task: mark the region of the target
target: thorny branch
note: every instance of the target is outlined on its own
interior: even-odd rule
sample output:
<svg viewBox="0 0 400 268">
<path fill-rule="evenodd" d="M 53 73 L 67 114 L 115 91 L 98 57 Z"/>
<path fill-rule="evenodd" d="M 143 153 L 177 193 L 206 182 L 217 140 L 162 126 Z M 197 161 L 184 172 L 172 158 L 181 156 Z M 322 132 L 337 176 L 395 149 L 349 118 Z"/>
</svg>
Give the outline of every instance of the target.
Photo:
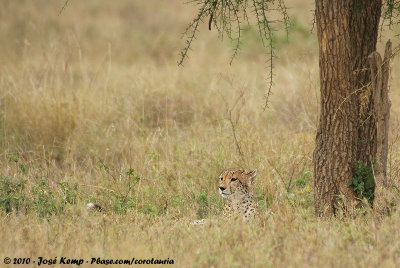
<svg viewBox="0 0 400 268">
<path fill-rule="evenodd" d="M 60 10 L 58 15 L 60 16 L 64 10 L 67 6 L 70 0 L 66 0 L 64 3 L 64 4 Z"/>
<path fill-rule="evenodd" d="M 233 53 L 230 59 L 230 65 L 236 57 L 240 49 L 243 28 L 242 24 L 251 25 L 251 19 L 255 20 L 254 23 L 258 26 L 258 30 L 262 45 L 267 50 L 268 58 L 267 56 L 268 74 L 267 78 L 268 84 L 265 96 L 265 100 L 264 111 L 268 104 L 268 99 L 271 93 L 273 78 L 273 72 L 272 74 L 274 55 L 274 44 L 273 46 L 275 26 L 273 29 L 272 24 L 278 22 L 282 23 L 288 35 L 290 24 L 290 20 L 284 0 L 194 0 L 190 2 L 200 6 L 196 17 L 189 25 L 186 29 L 183 35 L 186 39 L 186 44 L 180 53 L 181 56 L 178 65 L 182 65 L 184 61 L 188 56 L 188 53 L 199 29 L 200 24 L 204 19 L 208 19 L 208 29 L 211 30 L 213 24 L 219 36 L 222 40 L 226 35 L 230 41 L 234 43 Z M 269 19 L 271 11 L 279 11 L 283 21 L 273 21 Z M 247 8 L 252 5 L 251 9 Z"/>
</svg>

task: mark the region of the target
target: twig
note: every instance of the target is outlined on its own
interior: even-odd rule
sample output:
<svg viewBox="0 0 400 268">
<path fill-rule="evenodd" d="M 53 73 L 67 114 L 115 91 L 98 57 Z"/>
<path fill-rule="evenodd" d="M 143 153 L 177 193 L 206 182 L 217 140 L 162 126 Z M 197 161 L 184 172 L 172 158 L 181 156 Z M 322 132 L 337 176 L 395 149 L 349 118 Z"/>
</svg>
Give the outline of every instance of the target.
<svg viewBox="0 0 400 268">
<path fill-rule="evenodd" d="M 66 0 L 64 4 L 60 10 L 58 15 L 59 17 L 68 4 L 70 0 Z"/>
</svg>

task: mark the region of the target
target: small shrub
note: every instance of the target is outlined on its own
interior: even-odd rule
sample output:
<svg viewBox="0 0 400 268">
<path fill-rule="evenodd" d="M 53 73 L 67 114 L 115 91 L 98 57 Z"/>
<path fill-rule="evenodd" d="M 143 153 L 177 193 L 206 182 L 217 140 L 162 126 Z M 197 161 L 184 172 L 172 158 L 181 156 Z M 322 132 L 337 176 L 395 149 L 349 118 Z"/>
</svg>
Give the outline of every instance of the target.
<svg viewBox="0 0 400 268">
<path fill-rule="evenodd" d="M 300 177 L 296 179 L 296 185 L 300 187 L 305 187 L 307 184 L 307 180 L 312 174 L 312 172 L 307 170 L 304 170 L 300 175 Z"/>
<path fill-rule="evenodd" d="M 256 188 L 254 194 L 255 199 L 258 205 L 261 209 L 268 208 L 271 204 L 272 199 L 273 199 L 272 195 L 268 193 L 264 190 L 260 188 Z"/>
<path fill-rule="evenodd" d="M 41 218 L 46 218 L 52 215 L 58 214 L 57 213 L 57 208 L 55 199 L 53 195 L 53 192 L 49 189 L 48 185 L 45 180 L 42 179 L 37 182 L 33 187 L 32 185 L 32 205 L 34 210 L 38 215 Z"/>
<path fill-rule="evenodd" d="M 17 168 L 17 170 L 21 171 L 24 174 L 28 173 L 27 172 L 27 168 L 25 164 L 21 162 L 19 156 L 15 154 L 6 154 L 6 159 L 11 162 L 14 162 Z"/>
<path fill-rule="evenodd" d="M 6 159 L 10 161 L 11 162 L 13 162 L 18 163 L 19 161 L 19 157 L 17 155 L 13 154 L 6 154 Z"/>
<path fill-rule="evenodd" d="M 209 209 L 208 196 L 206 192 L 200 192 L 196 199 L 198 206 L 197 215 L 199 218 L 203 218 L 207 217 L 209 213 Z"/>
<path fill-rule="evenodd" d="M 103 159 L 99 159 L 97 163 L 100 169 L 105 171 L 106 174 L 111 177 L 115 184 L 113 184 L 115 187 L 112 192 L 112 208 L 115 213 L 122 214 L 126 214 L 129 209 L 136 208 L 136 202 L 131 198 L 132 194 L 132 189 L 135 184 L 139 182 L 140 178 L 136 173 L 134 169 L 130 168 L 125 171 L 118 171 L 114 169 L 110 166 L 104 163 Z"/>
<path fill-rule="evenodd" d="M 143 214 L 155 215 L 155 211 L 156 211 L 155 207 L 148 201 L 144 201 L 145 204 L 143 206 L 140 210 L 140 212 L 145 213 Z"/>
<path fill-rule="evenodd" d="M 22 173 L 25 174 L 27 173 L 27 168 L 25 164 L 21 163 L 19 163 L 18 166 Z"/>
<path fill-rule="evenodd" d="M 25 187 L 27 180 L 17 180 L 11 177 L 0 177 L 0 207 L 4 209 L 7 214 L 13 211 L 19 211 L 26 203 L 26 199 L 25 195 L 23 191 Z"/>
<path fill-rule="evenodd" d="M 136 205 L 133 199 L 123 196 L 119 195 L 121 194 L 115 193 L 113 195 L 113 210 L 115 213 L 122 214 L 126 214 L 129 209 L 136 208 Z"/>
<path fill-rule="evenodd" d="M 63 196 L 63 205 L 70 204 L 72 205 L 77 203 L 77 184 L 74 184 L 72 187 L 69 182 L 63 181 L 58 182 L 59 186 L 60 185 Z"/>
<path fill-rule="evenodd" d="M 170 197 L 169 202 L 170 206 L 173 207 L 183 207 L 184 205 L 185 204 L 183 199 L 181 195 L 174 195 Z"/>
<path fill-rule="evenodd" d="M 377 162 L 373 161 L 373 166 L 366 165 L 361 161 L 356 161 L 356 167 L 354 171 L 354 177 L 348 182 L 347 186 L 352 187 L 358 198 L 362 199 L 366 198 L 370 205 L 372 206 L 374 197 L 375 182 L 373 173 L 376 168 L 376 163 Z"/>
</svg>

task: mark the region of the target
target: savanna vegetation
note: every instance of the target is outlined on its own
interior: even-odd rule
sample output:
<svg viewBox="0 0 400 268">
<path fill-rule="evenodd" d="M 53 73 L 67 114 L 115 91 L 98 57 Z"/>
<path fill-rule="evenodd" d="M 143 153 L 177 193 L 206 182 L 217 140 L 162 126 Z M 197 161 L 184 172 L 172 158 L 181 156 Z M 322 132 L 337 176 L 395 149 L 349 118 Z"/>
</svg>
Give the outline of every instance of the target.
<svg viewBox="0 0 400 268">
<path fill-rule="evenodd" d="M 295 267 L 303 266 L 368 267 L 396 267 L 400 261 L 400 168 L 400 127 L 399 58 L 393 58 L 390 85 L 391 110 L 388 161 L 388 194 L 392 199 L 390 216 L 376 218 L 367 200 L 347 218 L 337 211 L 336 217 L 320 219 L 314 214 L 312 158 L 318 124 L 319 92 L 318 39 L 312 28 L 314 1 L 285 1 L 291 22 L 287 35 L 284 29 L 278 29 L 273 38 L 275 49 L 273 86 L 268 108 L 264 112 L 268 52 L 259 44 L 259 30 L 247 25 L 242 30 L 243 43 L 235 61 L 229 64 L 236 43 L 226 40 L 217 42 L 217 31 L 208 31 L 208 22 L 200 23 L 198 37 L 183 68 L 177 66 L 180 51 L 185 44 L 180 35 L 197 13 L 196 8 L 181 1 L 104 1 L 71 1 L 60 15 L 64 1 L 20 1 L 6 0 L 2 2 L 0 32 L 0 208 L 1 266 L 5 257 L 68 256 L 72 258 L 171 258 L 181 267 Z M 260 215 L 248 224 L 238 221 L 226 221 L 222 216 L 222 200 L 217 191 L 219 172 L 227 167 L 258 168 L 255 193 Z M 372 173 L 371 168 L 360 163 L 351 182 L 357 195 L 371 188 L 360 179 Z M 103 206 L 102 213 L 87 214 L 85 207 L 90 200 Z M 382 41 L 397 34 L 398 30 L 394 25 L 392 31 L 382 31 Z M 203 218 L 209 219 L 204 226 L 192 226 L 189 222 Z M 378 50 L 383 51 L 384 43 L 378 41 Z"/>
</svg>

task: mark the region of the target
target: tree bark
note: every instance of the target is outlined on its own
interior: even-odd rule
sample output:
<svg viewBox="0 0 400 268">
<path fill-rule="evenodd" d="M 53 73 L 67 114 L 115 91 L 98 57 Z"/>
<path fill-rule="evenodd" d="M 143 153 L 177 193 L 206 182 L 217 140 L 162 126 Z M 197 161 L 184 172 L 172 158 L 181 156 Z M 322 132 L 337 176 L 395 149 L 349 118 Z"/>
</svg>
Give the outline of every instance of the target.
<svg viewBox="0 0 400 268">
<path fill-rule="evenodd" d="M 375 181 L 374 204 L 374 210 L 380 214 L 384 214 L 388 205 L 385 199 L 384 189 L 387 187 L 387 166 L 388 144 L 389 122 L 391 102 L 390 102 L 388 94 L 389 90 L 390 60 L 392 53 L 392 45 L 389 39 L 386 46 L 383 63 L 379 52 L 372 52 L 369 57 L 369 61 L 371 77 L 371 87 L 373 91 L 374 115 L 377 133 L 376 138 L 376 170 L 374 175 Z"/>
<path fill-rule="evenodd" d="M 371 81 L 368 65 L 368 56 L 376 50 L 379 22 L 382 4 L 382 0 L 316 0 L 316 20 L 319 45 L 319 57 L 321 92 L 321 103 L 320 118 L 316 138 L 316 147 L 314 151 L 314 189 L 315 213 L 319 216 L 326 216 L 335 215 L 339 208 L 345 213 L 351 211 L 357 202 L 354 191 L 346 185 L 351 180 L 357 159 L 369 165 L 372 158 L 376 156 L 376 126 L 373 116 L 373 101 L 371 87 L 368 86 Z"/>
</svg>

